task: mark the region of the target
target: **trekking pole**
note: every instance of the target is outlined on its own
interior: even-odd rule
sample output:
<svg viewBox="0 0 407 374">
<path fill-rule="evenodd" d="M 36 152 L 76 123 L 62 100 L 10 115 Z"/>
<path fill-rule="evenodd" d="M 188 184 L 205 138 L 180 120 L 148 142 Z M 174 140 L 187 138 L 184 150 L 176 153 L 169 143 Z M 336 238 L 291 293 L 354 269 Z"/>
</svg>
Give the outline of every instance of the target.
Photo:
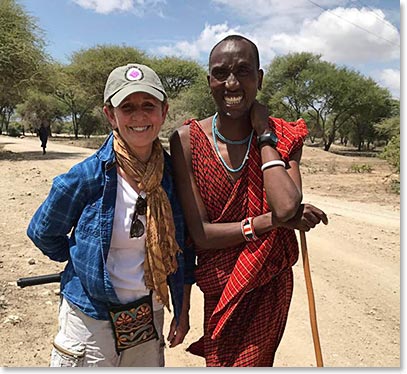
<svg viewBox="0 0 407 374">
<path fill-rule="evenodd" d="M 310 268 L 309 263 L 305 232 L 300 230 L 300 236 L 301 248 L 305 280 L 307 291 L 309 308 L 311 327 L 314 346 L 315 353 L 316 357 L 317 367 L 323 367 L 323 362 L 318 331 L 317 324 L 316 312 L 314 294 L 312 285 Z"/>
</svg>

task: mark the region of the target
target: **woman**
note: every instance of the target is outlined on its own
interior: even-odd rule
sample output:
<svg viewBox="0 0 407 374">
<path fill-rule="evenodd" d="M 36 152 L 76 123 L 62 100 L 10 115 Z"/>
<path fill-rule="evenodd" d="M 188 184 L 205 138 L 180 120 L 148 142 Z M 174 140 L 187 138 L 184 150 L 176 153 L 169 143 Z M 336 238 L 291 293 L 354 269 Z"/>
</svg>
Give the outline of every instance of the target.
<svg viewBox="0 0 407 374">
<path fill-rule="evenodd" d="M 184 222 L 173 186 L 169 156 L 162 148 L 158 135 L 168 112 L 167 96 L 156 73 L 145 65 L 130 64 L 113 69 L 107 80 L 104 95 L 104 112 L 114 130 L 95 154 L 75 166 L 67 173 L 55 178 L 50 194 L 31 219 L 27 233 L 37 247 L 53 261 L 68 261 L 62 276 L 61 287 L 62 299 L 59 316 L 59 332 L 55 337 L 50 366 L 164 366 L 163 307 L 170 309 L 170 293 L 175 314 L 168 337 L 171 347 L 181 343 L 189 329 L 189 301 L 194 259 L 192 251 L 184 247 Z"/>
</svg>

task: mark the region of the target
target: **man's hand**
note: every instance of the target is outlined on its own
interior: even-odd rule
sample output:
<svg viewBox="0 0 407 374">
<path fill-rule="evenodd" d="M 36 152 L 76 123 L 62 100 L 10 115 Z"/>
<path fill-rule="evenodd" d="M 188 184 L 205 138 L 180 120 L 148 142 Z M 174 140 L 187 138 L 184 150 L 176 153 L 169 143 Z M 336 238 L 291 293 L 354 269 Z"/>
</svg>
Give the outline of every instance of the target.
<svg viewBox="0 0 407 374">
<path fill-rule="evenodd" d="M 250 111 L 251 121 L 252 126 L 256 132 L 257 136 L 261 135 L 266 132 L 269 131 L 269 126 L 268 121 L 269 115 L 267 106 L 261 104 L 256 100 L 253 104 Z"/>
<path fill-rule="evenodd" d="M 322 221 L 326 226 L 328 223 L 328 219 L 326 215 L 323 211 L 316 207 L 310 204 L 301 204 L 296 214 L 293 218 L 286 222 L 281 224 L 282 227 L 284 227 L 301 230 L 302 231 L 308 231 L 313 228 Z"/>
</svg>

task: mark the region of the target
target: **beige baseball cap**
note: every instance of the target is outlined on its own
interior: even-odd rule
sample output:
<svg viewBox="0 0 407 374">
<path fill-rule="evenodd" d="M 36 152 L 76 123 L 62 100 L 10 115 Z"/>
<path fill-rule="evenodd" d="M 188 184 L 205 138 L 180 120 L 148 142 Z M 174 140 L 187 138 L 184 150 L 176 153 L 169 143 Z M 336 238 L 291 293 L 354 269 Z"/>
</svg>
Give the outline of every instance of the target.
<svg viewBox="0 0 407 374">
<path fill-rule="evenodd" d="M 122 101 L 129 95 L 136 92 L 145 92 L 157 98 L 158 100 L 163 101 L 167 96 L 160 79 L 154 70 L 145 65 L 134 63 L 130 63 L 125 66 L 121 66 L 114 69 L 109 75 L 105 86 L 104 95 L 104 102 L 110 101 L 114 108 L 115 107 L 119 106 Z"/>
</svg>

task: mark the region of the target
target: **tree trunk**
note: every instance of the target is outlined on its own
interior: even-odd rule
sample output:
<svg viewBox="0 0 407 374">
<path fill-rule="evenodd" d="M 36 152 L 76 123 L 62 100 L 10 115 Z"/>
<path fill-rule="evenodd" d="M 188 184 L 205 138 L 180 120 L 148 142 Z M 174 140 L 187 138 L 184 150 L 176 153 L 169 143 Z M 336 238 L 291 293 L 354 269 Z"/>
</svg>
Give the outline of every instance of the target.
<svg viewBox="0 0 407 374">
<path fill-rule="evenodd" d="M 331 133 L 330 133 L 328 137 L 328 141 L 325 144 L 324 149 L 325 151 L 329 151 L 330 147 L 334 141 L 335 139 L 335 132 Z"/>
<path fill-rule="evenodd" d="M 0 113 L 1 117 L 0 118 L 1 127 L 0 132 L 1 135 L 2 133 L 3 127 L 8 135 L 8 129 L 12 113 L 13 113 L 13 109 L 8 107 L 3 107 Z"/>
<path fill-rule="evenodd" d="M 77 116 L 75 112 L 72 116 L 72 121 L 74 133 L 75 140 L 79 139 L 78 138 L 79 129 Z"/>
<path fill-rule="evenodd" d="M 330 147 L 332 144 L 333 143 L 329 140 L 325 143 L 324 148 L 324 150 L 327 151 L 329 151 Z"/>
</svg>

